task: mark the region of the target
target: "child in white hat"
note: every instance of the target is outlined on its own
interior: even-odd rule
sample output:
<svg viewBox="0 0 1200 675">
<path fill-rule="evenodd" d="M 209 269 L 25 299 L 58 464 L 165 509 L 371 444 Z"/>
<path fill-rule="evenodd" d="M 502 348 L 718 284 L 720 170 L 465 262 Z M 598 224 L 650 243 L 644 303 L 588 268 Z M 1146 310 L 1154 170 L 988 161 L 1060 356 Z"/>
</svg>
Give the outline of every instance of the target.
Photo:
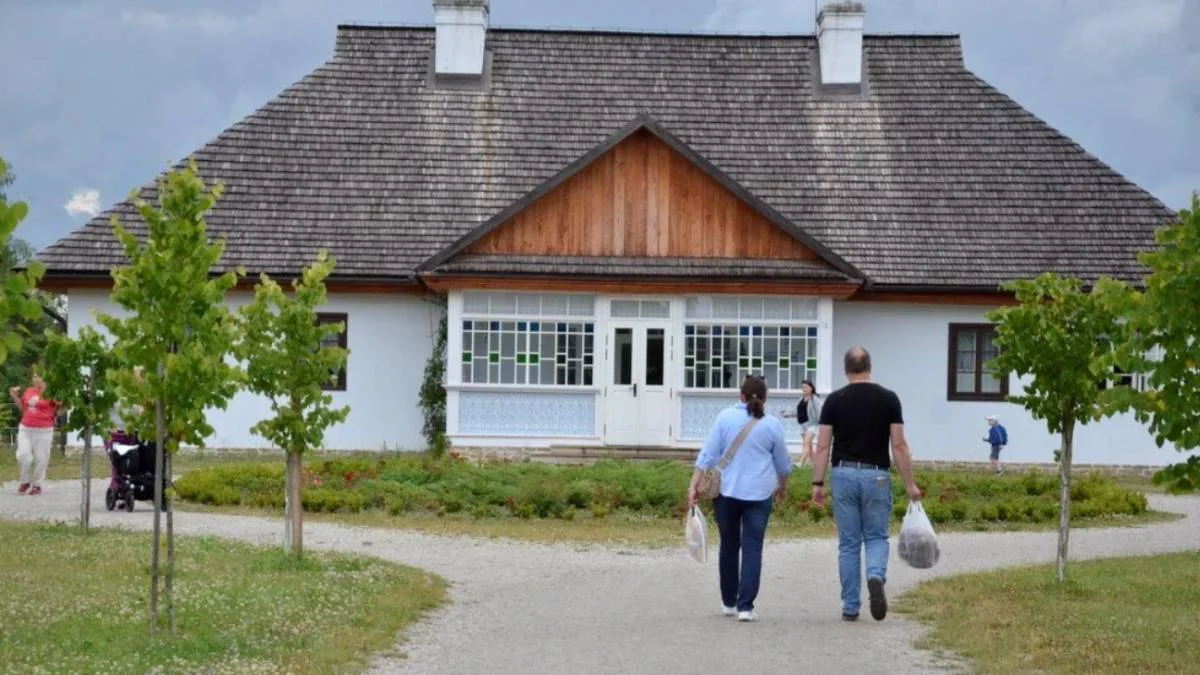
<svg viewBox="0 0 1200 675">
<path fill-rule="evenodd" d="M 991 449 L 990 458 L 990 463 L 996 475 L 1003 475 L 1004 471 L 999 460 L 1001 450 L 1007 445 L 1008 438 L 1006 429 L 1000 424 L 997 416 L 991 415 L 986 418 L 989 426 L 988 436 L 982 439 L 989 444 Z"/>
</svg>

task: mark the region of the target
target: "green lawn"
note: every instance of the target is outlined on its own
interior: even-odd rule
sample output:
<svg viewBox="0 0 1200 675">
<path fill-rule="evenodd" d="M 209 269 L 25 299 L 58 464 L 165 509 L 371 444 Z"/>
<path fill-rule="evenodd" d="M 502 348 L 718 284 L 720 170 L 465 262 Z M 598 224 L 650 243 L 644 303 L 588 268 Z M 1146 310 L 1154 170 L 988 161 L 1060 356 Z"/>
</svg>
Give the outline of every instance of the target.
<svg viewBox="0 0 1200 675">
<path fill-rule="evenodd" d="M 371 558 L 315 552 L 297 563 L 280 552 L 213 538 L 180 538 L 177 542 L 176 612 L 179 635 L 152 643 L 149 638 L 146 603 L 149 587 L 150 535 L 108 530 L 85 533 L 73 527 L 0 521 L 0 578 L 4 579 L 4 593 L 0 593 L 0 663 L 4 672 L 80 673 L 87 672 L 149 673 L 161 667 L 162 672 L 267 673 L 342 673 L 362 670 L 371 654 L 394 648 L 402 630 L 445 599 L 444 582 L 430 574 Z"/>
<path fill-rule="evenodd" d="M 931 634 L 921 646 L 933 649 L 949 649 L 970 659 L 981 674 L 1052 673 L 1058 674 L 1200 673 L 1200 552 L 1070 563 L 1066 585 L 1059 584 L 1050 565 L 969 575 L 928 582 L 899 598 L 895 608 L 931 625 Z"/>
</svg>

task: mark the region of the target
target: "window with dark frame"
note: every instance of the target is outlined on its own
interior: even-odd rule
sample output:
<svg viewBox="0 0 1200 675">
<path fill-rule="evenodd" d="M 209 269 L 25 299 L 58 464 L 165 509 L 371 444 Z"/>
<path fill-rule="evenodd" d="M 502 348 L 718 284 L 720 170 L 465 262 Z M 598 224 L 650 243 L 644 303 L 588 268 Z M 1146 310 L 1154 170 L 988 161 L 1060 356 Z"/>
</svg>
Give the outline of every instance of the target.
<svg viewBox="0 0 1200 675">
<path fill-rule="evenodd" d="M 319 324 L 343 324 L 343 329 L 340 333 L 327 336 L 322 340 L 321 346 L 348 349 L 348 315 L 344 313 L 318 313 L 317 318 Z M 347 391 L 347 373 L 346 368 L 342 367 L 331 374 L 330 383 L 322 388 L 327 391 Z"/>
<path fill-rule="evenodd" d="M 1008 376 L 997 376 L 987 368 L 987 363 L 999 353 L 996 344 L 996 330 L 994 324 L 949 324 L 948 399 L 954 401 L 1002 401 L 1007 397 L 1009 389 Z"/>
</svg>

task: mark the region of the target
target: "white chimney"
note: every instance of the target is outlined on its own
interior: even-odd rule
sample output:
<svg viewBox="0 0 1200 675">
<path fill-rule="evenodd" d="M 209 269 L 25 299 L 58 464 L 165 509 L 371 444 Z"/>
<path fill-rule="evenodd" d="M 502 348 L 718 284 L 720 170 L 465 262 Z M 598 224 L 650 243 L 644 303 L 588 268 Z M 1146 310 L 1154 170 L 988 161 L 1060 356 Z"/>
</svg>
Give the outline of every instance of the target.
<svg viewBox="0 0 1200 675">
<path fill-rule="evenodd" d="M 434 0 L 436 36 L 435 49 L 435 74 L 440 75 L 463 76 L 480 76 L 484 75 L 486 37 L 489 18 L 489 0 Z"/>
<path fill-rule="evenodd" d="M 822 8 L 817 19 L 818 28 L 817 35 L 822 84 L 860 84 L 862 80 L 863 53 L 862 46 L 865 11 L 863 4 L 858 2 L 838 2 L 829 4 Z"/>
</svg>

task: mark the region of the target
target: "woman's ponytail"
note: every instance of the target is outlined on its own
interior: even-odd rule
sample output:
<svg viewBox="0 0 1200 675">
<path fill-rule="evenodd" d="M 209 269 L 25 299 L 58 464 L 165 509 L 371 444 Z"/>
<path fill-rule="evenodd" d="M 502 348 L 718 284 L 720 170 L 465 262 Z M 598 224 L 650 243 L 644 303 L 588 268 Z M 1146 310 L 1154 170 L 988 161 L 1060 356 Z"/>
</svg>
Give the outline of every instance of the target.
<svg viewBox="0 0 1200 675">
<path fill-rule="evenodd" d="M 764 402 L 759 398 L 757 394 L 752 394 L 747 403 L 747 409 L 750 415 L 756 418 L 760 419 L 765 415 Z"/>
<path fill-rule="evenodd" d="M 752 375 L 746 378 L 742 385 L 741 392 L 747 404 L 747 410 L 750 415 L 757 419 L 761 419 L 765 413 L 765 402 L 767 394 L 767 387 L 764 379 L 758 376 Z"/>
</svg>

